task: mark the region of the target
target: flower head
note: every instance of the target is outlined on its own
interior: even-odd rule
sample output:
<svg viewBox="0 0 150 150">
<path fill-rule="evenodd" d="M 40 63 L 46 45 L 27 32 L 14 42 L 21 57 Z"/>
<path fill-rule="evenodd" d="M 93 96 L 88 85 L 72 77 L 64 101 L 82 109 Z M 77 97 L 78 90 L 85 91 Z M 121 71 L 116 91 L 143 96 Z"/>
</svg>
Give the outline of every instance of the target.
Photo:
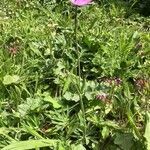
<svg viewBox="0 0 150 150">
<path fill-rule="evenodd" d="M 90 4 L 92 0 L 71 0 L 71 3 L 76 6 L 84 6 Z"/>
<path fill-rule="evenodd" d="M 103 101 L 107 100 L 108 96 L 109 95 L 105 93 L 101 93 L 97 95 L 96 94 L 96 99 Z"/>
<path fill-rule="evenodd" d="M 143 78 L 137 78 L 135 79 L 134 80 L 135 84 L 138 90 L 140 90 L 145 89 L 149 81 L 147 79 Z"/>
<path fill-rule="evenodd" d="M 17 51 L 18 51 L 17 47 L 10 47 L 9 50 L 10 53 L 14 55 L 16 55 Z"/>
</svg>

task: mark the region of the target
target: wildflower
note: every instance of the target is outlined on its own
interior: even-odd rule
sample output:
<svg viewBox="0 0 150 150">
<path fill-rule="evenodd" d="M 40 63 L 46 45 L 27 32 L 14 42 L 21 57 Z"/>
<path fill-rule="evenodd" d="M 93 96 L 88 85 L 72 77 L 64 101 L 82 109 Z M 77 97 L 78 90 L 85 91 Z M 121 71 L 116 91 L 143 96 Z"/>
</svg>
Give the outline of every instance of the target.
<svg viewBox="0 0 150 150">
<path fill-rule="evenodd" d="M 84 6 L 90 4 L 92 0 L 71 0 L 71 3 L 76 6 Z"/>
<path fill-rule="evenodd" d="M 17 51 L 17 48 L 15 47 L 10 47 L 9 50 L 10 53 L 14 55 L 16 55 Z"/>
<path fill-rule="evenodd" d="M 141 78 L 137 78 L 135 79 L 134 80 L 135 84 L 138 89 L 140 90 L 145 88 L 148 82 L 146 79 Z"/>
<path fill-rule="evenodd" d="M 9 52 L 10 54 L 15 55 L 19 52 L 20 48 L 20 43 L 21 45 L 20 41 L 21 42 L 19 38 L 16 37 L 12 38 L 14 37 L 10 37 L 10 39 L 8 39 L 7 43 L 6 41 L 6 48 Z"/>
<path fill-rule="evenodd" d="M 117 78 L 114 78 L 115 85 L 119 86 L 122 82 L 122 80 L 121 79 L 116 77 Z"/>
<path fill-rule="evenodd" d="M 104 93 L 99 93 L 101 94 L 96 95 L 96 99 L 103 101 L 103 102 L 107 101 L 108 97 L 108 94 Z"/>
</svg>

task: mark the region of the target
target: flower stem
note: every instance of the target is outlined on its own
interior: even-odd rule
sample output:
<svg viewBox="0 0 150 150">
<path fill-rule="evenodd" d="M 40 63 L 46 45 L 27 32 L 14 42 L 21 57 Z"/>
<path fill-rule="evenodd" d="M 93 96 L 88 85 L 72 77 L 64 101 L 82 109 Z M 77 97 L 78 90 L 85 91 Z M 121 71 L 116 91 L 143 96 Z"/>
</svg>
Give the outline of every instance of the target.
<svg viewBox="0 0 150 150">
<path fill-rule="evenodd" d="M 79 75 L 78 82 L 79 87 L 78 85 L 79 89 L 78 90 L 80 100 L 80 104 L 83 117 L 84 123 L 84 136 L 83 138 L 85 142 L 86 140 L 86 123 L 85 112 L 84 105 L 82 97 L 82 94 L 81 87 L 82 89 L 81 85 L 82 87 L 81 82 L 81 71 L 80 56 L 80 52 L 78 46 L 77 35 L 78 21 L 78 14 L 77 16 L 78 12 L 77 14 L 78 8 L 76 5 L 75 10 L 75 23 L 74 21 L 75 25 L 74 31 L 75 37 L 75 47 L 77 54 L 78 59 L 76 60 L 78 61 L 77 64 L 78 64 L 77 71 L 78 77 Z"/>
<path fill-rule="evenodd" d="M 75 26 L 74 30 L 75 40 L 75 46 L 76 50 L 78 50 L 77 37 L 77 30 L 78 22 L 77 18 L 78 20 L 77 16 L 78 18 L 77 13 L 77 6 L 75 6 L 75 17 L 74 22 Z"/>
</svg>

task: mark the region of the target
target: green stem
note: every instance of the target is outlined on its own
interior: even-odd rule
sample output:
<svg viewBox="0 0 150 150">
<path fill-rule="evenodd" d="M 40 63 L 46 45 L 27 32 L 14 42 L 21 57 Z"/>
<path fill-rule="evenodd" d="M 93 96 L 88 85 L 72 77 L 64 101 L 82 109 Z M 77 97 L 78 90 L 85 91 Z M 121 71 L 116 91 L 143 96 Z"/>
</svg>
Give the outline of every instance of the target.
<svg viewBox="0 0 150 150">
<path fill-rule="evenodd" d="M 138 129 L 135 124 L 132 116 L 133 116 L 131 112 L 130 111 L 129 109 L 127 112 L 127 117 L 130 124 L 135 132 L 137 137 L 140 139 L 142 138 L 142 137 Z"/>
<path fill-rule="evenodd" d="M 77 73 L 79 77 L 78 83 L 79 87 L 78 90 L 80 101 L 81 110 L 83 115 L 84 123 L 84 142 L 86 139 L 85 140 L 86 136 L 86 123 L 85 112 L 84 105 L 82 97 L 81 85 L 82 87 L 81 82 L 81 71 L 80 56 L 80 52 L 78 48 L 77 34 L 78 20 L 77 11 L 78 9 L 76 5 L 75 10 L 75 27 L 74 31 L 75 37 L 75 47 L 77 54 L 78 60 L 77 58 L 78 63 L 77 61 L 78 66 L 77 69 Z"/>
<path fill-rule="evenodd" d="M 76 50 L 78 50 L 77 39 L 77 28 L 78 24 L 77 19 L 77 5 L 75 8 L 75 21 L 74 19 L 75 23 L 74 21 L 75 25 L 74 31 L 75 39 L 75 46 Z"/>
</svg>

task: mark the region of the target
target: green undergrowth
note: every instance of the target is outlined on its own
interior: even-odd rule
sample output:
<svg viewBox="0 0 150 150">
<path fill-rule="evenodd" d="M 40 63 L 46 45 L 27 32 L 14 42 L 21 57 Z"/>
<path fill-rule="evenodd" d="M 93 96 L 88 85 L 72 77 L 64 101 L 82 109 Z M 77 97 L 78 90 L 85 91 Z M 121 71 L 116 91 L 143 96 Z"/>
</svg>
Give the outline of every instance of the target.
<svg viewBox="0 0 150 150">
<path fill-rule="evenodd" d="M 75 40 L 74 29 L 75 8 L 67 0 L 63 1 L 47 1 L 25 0 L 4 0 L 0 2 L 0 149 L 5 150 L 26 150 L 24 149 L 49 150 L 53 149 L 60 150 L 124 150 L 150 150 L 150 83 L 150 31 L 150 18 L 141 16 L 133 10 L 131 6 L 124 1 L 96 1 L 87 7 L 78 8 L 78 17 L 77 42 L 79 53 L 77 53 Z M 77 74 L 79 56 L 80 58 L 81 76 Z"/>
</svg>

